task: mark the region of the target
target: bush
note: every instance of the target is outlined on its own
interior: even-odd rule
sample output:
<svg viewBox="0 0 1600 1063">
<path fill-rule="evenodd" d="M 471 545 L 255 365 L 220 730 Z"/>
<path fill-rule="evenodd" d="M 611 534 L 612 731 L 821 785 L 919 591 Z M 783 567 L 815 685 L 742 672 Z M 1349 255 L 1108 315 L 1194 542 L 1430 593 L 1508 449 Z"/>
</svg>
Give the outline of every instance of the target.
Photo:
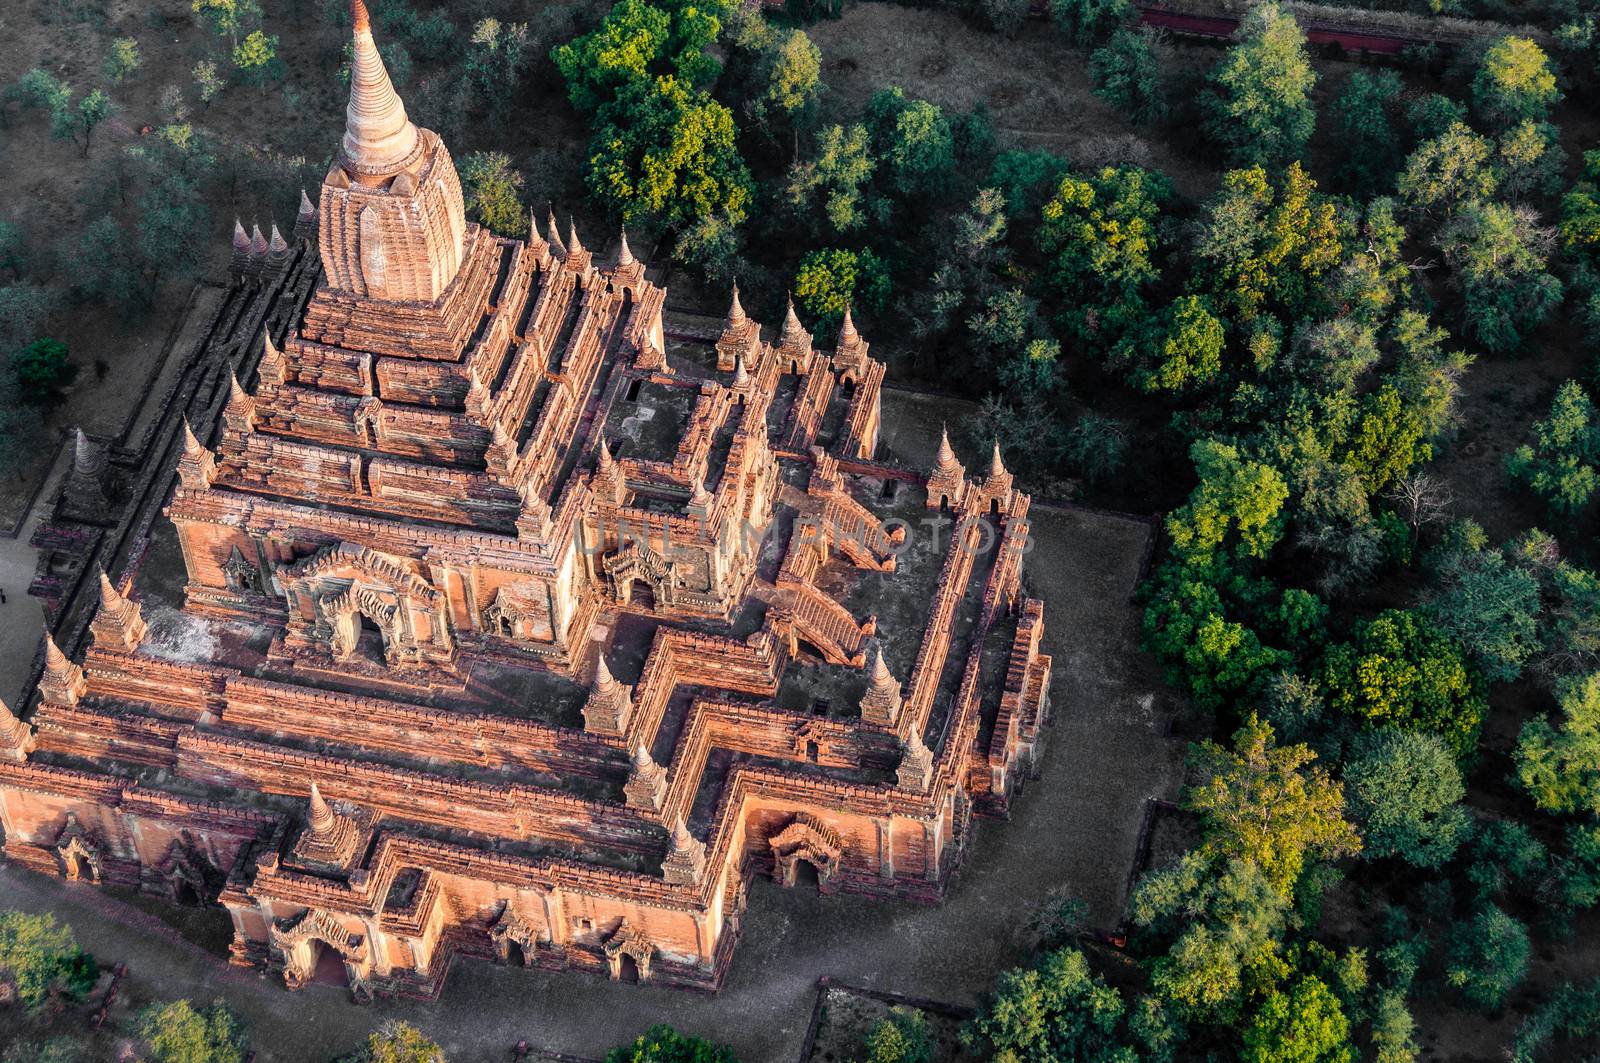
<svg viewBox="0 0 1600 1063">
<path fill-rule="evenodd" d="M 41 338 L 31 343 L 12 358 L 12 365 L 19 387 L 26 398 L 36 402 L 48 399 L 71 378 L 67 347 L 64 342 L 51 338 Z"/>
<path fill-rule="evenodd" d="M 5 972 L 15 984 L 18 999 L 28 1008 L 37 1008 L 53 993 L 75 999 L 83 999 L 94 985 L 98 976 L 98 967 L 94 959 L 78 947 L 70 929 L 59 924 L 51 914 L 35 915 L 18 911 L 0 912 L 0 972 Z"/>
<path fill-rule="evenodd" d="M 605 1058 L 605 1063 L 739 1063 L 737 1057 L 727 1048 L 709 1041 L 687 1036 L 664 1023 L 653 1026 L 631 1044 L 612 1049 Z"/>
<path fill-rule="evenodd" d="M 139 1013 L 137 1024 L 138 1033 L 148 1050 L 150 1063 L 243 1063 L 247 1039 L 238 1018 L 220 998 L 203 1010 L 198 1010 L 187 1000 L 149 1006 Z"/>
</svg>

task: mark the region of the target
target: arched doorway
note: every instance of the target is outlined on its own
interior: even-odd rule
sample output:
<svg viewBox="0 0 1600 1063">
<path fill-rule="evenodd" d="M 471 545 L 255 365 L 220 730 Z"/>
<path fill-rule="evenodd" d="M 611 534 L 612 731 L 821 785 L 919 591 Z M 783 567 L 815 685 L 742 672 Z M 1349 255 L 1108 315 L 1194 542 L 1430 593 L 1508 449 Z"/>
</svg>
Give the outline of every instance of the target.
<svg viewBox="0 0 1600 1063">
<path fill-rule="evenodd" d="M 773 857 L 775 878 L 784 887 L 793 887 L 800 883 L 803 869 L 809 869 L 808 883 L 813 875 L 818 892 L 828 893 L 842 865 L 842 843 L 837 833 L 811 815 L 801 813 L 782 831 L 768 840 Z"/>
<path fill-rule="evenodd" d="M 350 984 L 349 972 L 343 956 L 338 951 L 319 941 L 310 944 L 316 955 L 314 960 L 311 981 L 317 984 L 348 988 Z"/>
</svg>

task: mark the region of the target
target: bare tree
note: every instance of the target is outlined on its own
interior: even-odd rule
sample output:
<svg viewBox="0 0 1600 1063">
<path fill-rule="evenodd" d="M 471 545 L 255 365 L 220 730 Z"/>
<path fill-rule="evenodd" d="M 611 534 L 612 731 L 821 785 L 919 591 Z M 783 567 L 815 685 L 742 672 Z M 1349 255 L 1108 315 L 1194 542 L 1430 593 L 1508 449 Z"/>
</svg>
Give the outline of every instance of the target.
<svg viewBox="0 0 1600 1063">
<path fill-rule="evenodd" d="M 1388 492 L 1415 535 L 1419 534 L 1422 527 L 1439 521 L 1447 517 L 1455 502 L 1454 491 L 1450 484 L 1442 478 L 1419 472 L 1399 482 Z"/>
</svg>

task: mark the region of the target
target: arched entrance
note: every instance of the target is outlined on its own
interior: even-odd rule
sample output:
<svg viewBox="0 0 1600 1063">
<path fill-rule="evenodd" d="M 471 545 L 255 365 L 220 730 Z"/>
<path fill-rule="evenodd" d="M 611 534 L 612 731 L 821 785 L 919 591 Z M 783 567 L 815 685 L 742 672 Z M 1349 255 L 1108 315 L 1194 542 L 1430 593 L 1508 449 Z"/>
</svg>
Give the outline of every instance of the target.
<svg viewBox="0 0 1600 1063">
<path fill-rule="evenodd" d="M 99 847 L 80 823 L 74 813 L 68 811 L 66 823 L 57 841 L 56 850 L 63 877 L 70 881 L 84 881 L 99 883 L 102 879 L 102 868 Z"/>
<path fill-rule="evenodd" d="M 369 951 L 364 935 L 350 933 L 333 915 L 321 910 L 309 909 L 291 920 L 275 922 L 269 931 L 269 946 L 275 958 L 282 963 L 284 983 L 288 989 L 297 990 L 312 982 L 334 979 L 334 984 L 347 985 L 357 1000 L 370 999 L 371 964 Z M 343 969 L 343 976 L 336 976 L 336 967 L 331 964 Z"/>
<path fill-rule="evenodd" d="M 793 887 L 800 883 L 802 866 L 810 867 L 819 892 L 830 892 L 841 865 L 842 843 L 837 833 L 810 815 L 802 813 L 782 831 L 769 840 L 774 862 L 774 874 L 777 881 L 785 887 Z"/>
<path fill-rule="evenodd" d="M 652 942 L 624 919 L 603 947 L 610 977 L 614 981 L 624 981 L 626 974 L 632 974 L 632 980 L 642 983 L 649 979 L 653 959 L 656 949 Z"/>
</svg>

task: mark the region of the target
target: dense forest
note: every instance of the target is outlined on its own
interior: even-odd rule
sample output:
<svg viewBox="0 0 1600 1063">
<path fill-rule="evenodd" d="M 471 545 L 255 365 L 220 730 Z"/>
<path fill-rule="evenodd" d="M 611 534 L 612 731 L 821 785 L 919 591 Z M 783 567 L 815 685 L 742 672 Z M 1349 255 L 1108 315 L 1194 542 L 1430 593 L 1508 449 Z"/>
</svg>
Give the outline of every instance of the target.
<svg viewBox="0 0 1600 1063">
<path fill-rule="evenodd" d="M 382 51 L 416 118 L 455 144 L 506 144 L 457 157 L 474 220 L 516 237 L 567 196 L 676 264 L 692 300 L 715 313 L 732 279 L 772 320 L 788 292 L 821 338 L 850 310 L 899 380 L 960 391 L 983 401 L 964 431 L 973 450 L 995 437 L 1028 488 L 1122 509 L 1165 513 L 1160 551 L 1141 594 L 1144 642 L 1196 714 L 1183 808 L 1197 827 L 1195 846 L 1137 882 L 1121 959 L 1087 933 L 1070 895 L 1041 914 L 1037 962 L 997 976 L 967 1039 L 974 1055 L 1004 1061 L 1218 1059 L 1306 1063 L 1416 1060 L 1431 1023 L 1488 1014 L 1509 1041 L 1480 1048 L 1521 1061 L 1580 1058 L 1600 1034 L 1594 907 L 1600 899 L 1600 562 L 1593 545 L 1600 471 L 1600 126 L 1595 121 L 1600 9 L 1593 0 L 1369 5 L 1470 23 L 1472 42 L 1413 46 L 1394 63 L 1360 63 L 1310 47 L 1292 9 L 1253 3 L 1225 48 L 1178 41 L 1144 25 L 1126 0 L 1051 0 L 1062 62 L 1087 67 L 1097 97 L 1207 175 L 1203 194 L 1186 193 L 1129 139 L 1075 154 L 1017 145 L 982 107 L 958 113 L 918 96 L 916 84 L 882 87 L 860 108 L 832 98 L 809 26 L 842 14 L 837 0 L 791 0 L 788 6 L 658 0 L 543 5 L 520 21 L 487 0 L 448 5 L 375 2 Z M 54 249 L 24 222 L 0 222 L 3 432 L 23 446 L 73 368 L 47 324 L 64 304 L 109 316 L 147 314 L 167 286 L 203 273 L 219 196 L 281 202 L 280 219 L 322 167 L 211 132 L 205 113 L 218 95 L 292 90 L 284 58 L 292 30 L 249 0 L 193 0 L 215 44 L 181 85 L 167 86 L 151 133 L 113 150 L 99 133 L 140 64 L 138 40 L 118 38 L 88 91 L 37 67 L 5 89 L 7 124 L 43 123 L 94 167 L 84 224 Z M 1518 440 L 1494 475 L 1513 489 L 1507 506 L 1462 473 L 1474 436 L 1504 421 Z M 906 1011 L 877 1026 L 861 1052 L 876 1063 L 915 1063 L 930 1051 L 918 1015 Z M 1559 370 L 1531 420 L 1496 391 L 1466 405 L 1475 373 L 1515 382 L 1535 367 Z M 959 5 L 974 34 L 1014 35 L 1029 25 L 1027 0 L 977 0 Z M 528 107 L 560 108 L 577 146 L 514 146 Z M 1371 918 L 1335 919 L 1328 910 L 1355 897 Z M 348 25 L 345 0 L 329 0 L 322 27 Z"/>
</svg>

